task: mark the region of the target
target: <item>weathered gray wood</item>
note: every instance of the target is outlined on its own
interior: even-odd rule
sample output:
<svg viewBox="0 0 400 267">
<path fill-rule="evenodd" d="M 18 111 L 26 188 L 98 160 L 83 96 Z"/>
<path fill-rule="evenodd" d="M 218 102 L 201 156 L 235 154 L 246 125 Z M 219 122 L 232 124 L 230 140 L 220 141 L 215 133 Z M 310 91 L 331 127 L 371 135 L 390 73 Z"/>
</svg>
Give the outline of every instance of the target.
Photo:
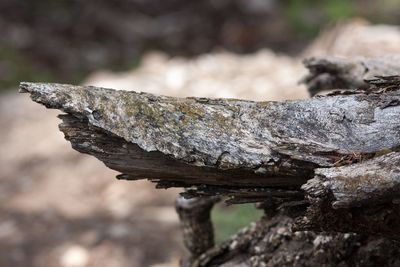
<svg viewBox="0 0 400 267">
<path fill-rule="evenodd" d="M 357 266 L 358 262 L 387 266 L 398 266 L 395 256 L 400 250 L 397 242 L 364 235 L 381 235 L 394 239 L 400 239 L 400 178 L 399 174 L 400 152 L 400 94 L 399 77 L 393 76 L 374 79 L 366 90 L 299 101 L 275 102 L 256 102 L 235 100 L 191 98 L 184 99 L 156 96 L 149 94 L 68 85 L 21 83 L 21 92 L 29 92 L 33 100 L 51 108 L 57 108 L 64 111 L 60 128 L 76 150 L 95 156 L 111 168 L 121 172 L 120 179 L 139 179 L 146 178 L 158 183 L 158 187 L 186 187 L 185 196 L 229 196 L 232 203 L 258 202 L 260 207 L 266 209 L 267 216 L 222 244 L 213 247 L 213 235 L 209 212 L 216 198 L 181 199 L 177 206 L 185 233 L 185 242 L 192 255 L 184 264 L 188 266 L 244 266 L 326 265 Z M 360 234 L 315 234 L 319 231 L 338 232 L 354 232 Z M 314 230 L 294 233 L 290 226 L 295 230 Z M 371 254 L 377 255 L 371 260 L 367 255 Z"/>
<path fill-rule="evenodd" d="M 365 81 L 374 79 L 379 76 L 385 76 L 400 75 L 400 55 L 389 55 L 384 57 L 374 58 L 358 58 L 354 59 L 336 58 L 312 58 L 304 60 L 304 65 L 308 68 L 310 73 L 302 80 L 307 86 L 309 91 L 312 96 L 324 90 L 345 89 L 363 89 L 370 88 L 370 85 Z"/>
<path fill-rule="evenodd" d="M 377 234 L 400 240 L 400 167 L 400 153 L 388 150 L 380 152 L 375 158 L 347 166 L 316 169 L 314 178 L 309 180 L 302 187 L 310 204 L 305 214 L 297 219 L 295 229 L 342 232 L 354 232 L 366 234 Z"/>
<path fill-rule="evenodd" d="M 268 202 L 267 206 L 292 207 L 297 210 L 296 228 L 329 231 L 347 231 L 384 234 L 393 238 L 400 238 L 400 227 L 391 227 L 388 219 L 400 226 L 400 212 L 396 200 L 399 196 L 398 153 L 400 142 L 400 94 L 397 77 L 383 77 L 373 81 L 374 90 L 354 91 L 349 94 L 315 98 L 307 100 L 279 102 L 256 102 L 224 99 L 176 98 L 98 88 L 55 84 L 21 83 L 21 92 L 29 92 L 33 100 L 52 108 L 59 108 L 68 114 L 61 115 L 63 122 L 59 127 L 76 150 L 96 156 L 109 167 L 122 173 L 118 178 L 127 179 L 137 179 L 146 178 L 158 183 L 158 187 L 186 187 L 185 196 L 227 195 L 232 203 L 257 202 Z M 303 184 L 306 200 L 300 188 Z M 304 208 L 307 201 L 309 206 L 304 214 Z M 352 208 L 362 205 L 362 209 Z"/>
<path fill-rule="evenodd" d="M 99 88 L 54 84 L 21 83 L 21 91 L 30 93 L 33 100 L 43 104 L 50 108 L 58 108 L 105 132 L 110 133 L 138 146 L 146 152 L 158 151 L 175 159 L 196 166 L 227 170 L 247 169 L 262 176 L 296 175 L 305 176 L 316 166 L 330 167 L 335 165 L 341 157 L 358 153 L 365 156 L 383 149 L 398 147 L 400 141 L 398 132 L 400 107 L 396 106 L 386 108 L 389 103 L 394 103 L 399 99 L 400 91 L 393 91 L 383 94 L 359 94 L 348 96 L 338 96 L 297 101 L 275 102 L 256 102 L 224 99 L 178 98 L 155 96 L 150 94 L 130 92 Z M 296 166 L 296 161 L 307 165 L 303 166 Z M 384 139 L 380 131 L 385 133 Z"/>
<path fill-rule="evenodd" d="M 253 202 L 273 197 L 295 200 L 300 198 L 299 187 L 314 176 L 314 169 L 348 165 L 373 158 L 383 151 L 399 149 L 400 141 L 399 99 L 400 93 L 396 88 L 386 92 L 370 93 L 361 92 L 350 95 L 342 95 L 297 101 L 275 102 L 257 102 L 228 99 L 176 98 L 99 88 L 54 84 L 21 83 L 21 92 L 29 92 L 33 100 L 51 108 L 59 108 L 68 114 L 60 117 L 64 120 L 60 127 L 66 137 L 78 151 L 96 156 L 109 167 L 123 173 L 118 178 L 127 179 L 138 179 L 145 178 L 158 182 L 159 187 L 189 187 L 187 194 L 213 195 L 221 193 L 238 198 L 238 202 Z"/>
<path fill-rule="evenodd" d="M 356 164 L 334 168 L 322 168 L 315 171 L 316 176 L 305 184 L 302 187 L 309 196 L 316 197 L 324 197 L 327 193 L 332 193 L 335 200 L 332 204 L 334 208 L 343 208 L 356 207 L 366 203 L 382 203 L 389 200 L 389 201 L 400 198 L 400 153 L 388 151 L 382 152 L 387 154 L 378 156 L 370 160 Z"/>
</svg>

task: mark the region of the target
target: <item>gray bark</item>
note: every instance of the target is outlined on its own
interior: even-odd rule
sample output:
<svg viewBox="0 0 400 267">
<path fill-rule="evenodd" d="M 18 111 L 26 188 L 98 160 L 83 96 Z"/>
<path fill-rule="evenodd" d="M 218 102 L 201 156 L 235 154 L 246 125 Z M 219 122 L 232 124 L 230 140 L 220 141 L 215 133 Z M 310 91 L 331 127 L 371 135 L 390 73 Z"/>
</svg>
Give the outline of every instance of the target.
<svg viewBox="0 0 400 267">
<path fill-rule="evenodd" d="M 366 81 L 372 80 L 380 76 L 391 76 L 400 74 L 400 55 L 389 55 L 384 57 L 372 58 L 358 58 L 354 59 L 334 58 L 311 58 L 304 60 L 304 66 L 309 69 L 309 73 L 303 80 L 312 96 L 322 91 L 328 90 L 349 89 L 366 89 L 371 88 L 370 84 Z"/>
<path fill-rule="evenodd" d="M 349 163 L 340 159 L 351 158 L 356 153 L 359 158 L 353 158 L 350 163 L 373 157 L 376 153 L 385 149 L 396 149 L 400 144 L 398 128 L 400 124 L 398 117 L 400 110 L 398 103 L 400 91 L 396 90 L 380 94 L 365 94 L 343 95 L 305 100 L 277 102 L 256 102 L 227 99 L 177 98 L 99 88 L 54 84 L 21 83 L 21 91 L 30 93 L 33 100 L 51 108 L 59 108 L 70 115 L 62 116 L 64 123 L 61 128 L 72 143 L 88 154 L 108 154 L 102 160 L 123 173 L 125 178 L 144 178 L 169 180 L 191 184 L 243 185 L 264 186 L 294 186 L 302 184 L 312 176 L 315 168 L 322 167 L 326 168 Z M 110 154 L 95 140 L 103 134 L 102 142 L 110 136 L 120 142 L 118 153 Z M 166 168 L 168 164 L 177 165 L 177 168 L 187 168 L 195 172 L 181 174 L 174 168 Z M 90 133 L 97 132 L 92 141 L 84 138 Z M 145 166 L 155 161 L 161 167 L 149 166 Z M 165 158 L 165 165 L 159 163 L 159 158 Z M 124 158 L 126 162 L 117 162 Z M 135 144 L 127 149 L 128 144 Z M 157 171 L 164 174 L 153 173 Z"/>
<path fill-rule="evenodd" d="M 93 155 L 101 160 L 109 167 L 121 172 L 120 179 L 139 179 L 146 178 L 158 183 L 158 187 L 186 187 L 185 196 L 223 195 L 228 196 L 231 203 L 259 202 L 273 202 L 280 206 L 304 206 L 305 201 L 310 204 L 305 215 L 297 220 L 297 229 L 347 231 L 388 234 L 396 238 L 400 238 L 400 229 L 396 228 L 395 233 L 385 227 L 386 219 L 381 219 L 369 227 L 359 228 L 370 216 L 389 213 L 397 209 L 397 201 L 399 197 L 398 150 L 400 146 L 399 92 L 395 76 L 375 80 L 374 90 L 354 92 L 350 94 L 314 98 L 307 100 L 276 102 L 257 102 L 228 99 L 176 98 L 99 88 L 54 84 L 21 83 L 21 92 L 29 92 L 33 100 L 51 108 L 58 108 L 68 114 L 59 116 L 64 120 L 60 127 L 75 150 Z M 341 229 L 331 223 L 336 216 L 343 220 Z M 366 208 L 354 215 L 352 207 L 361 205 Z M 400 222 L 400 216 L 395 216 L 390 220 Z M 299 188 L 303 185 L 306 194 Z"/>
<path fill-rule="evenodd" d="M 399 173 L 400 149 L 400 95 L 398 77 L 381 77 L 372 81 L 372 85 L 365 90 L 298 101 L 272 102 L 257 102 L 228 99 L 176 98 L 98 88 L 55 84 L 22 83 L 20 91 L 30 93 L 33 100 L 48 107 L 62 110 L 60 129 L 75 150 L 95 156 L 111 168 L 121 172 L 120 179 L 149 179 L 157 183 L 159 187 L 185 187 L 184 197 L 228 195 L 230 203 L 259 202 L 269 216 L 245 229 L 224 243 L 213 247 L 212 227 L 209 215 L 214 199 L 201 198 L 178 202 L 177 207 L 185 233 L 184 238 L 191 255 L 185 263 L 188 266 L 352 266 L 398 265 L 396 257 L 400 251 L 397 242 L 377 237 L 366 237 L 362 234 L 381 235 L 394 239 L 400 239 Z M 322 231 L 337 232 L 352 232 L 361 234 L 317 233 Z M 204 238 L 195 242 L 200 234 Z"/>
<path fill-rule="evenodd" d="M 336 208 L 346 208 L 362 206 L 363 204 L 384 202 L 388 200 L 396 201 L 400 196 L 400 153 L 388 151 L 383 152 L 387 155 L 381 155 L 373 159 L 363 162 L 346 166 L 334 168 L 318 169 L 315 172 L 315 177 L 302 186 L 308 195 L 315 197 L 323 197 L 328 191 L 333 194 L 335 201 L 332 205 Z"/>
</svg>

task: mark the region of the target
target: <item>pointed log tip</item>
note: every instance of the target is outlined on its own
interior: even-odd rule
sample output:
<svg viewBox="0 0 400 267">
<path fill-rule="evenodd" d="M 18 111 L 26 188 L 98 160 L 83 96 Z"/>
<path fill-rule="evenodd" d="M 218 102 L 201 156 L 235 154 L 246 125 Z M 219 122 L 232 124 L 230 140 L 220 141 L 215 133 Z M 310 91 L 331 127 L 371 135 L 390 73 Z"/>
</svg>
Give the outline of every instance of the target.
<svg viewBox="0 0 400 267">
<path fill-rule="evenodd" d="M 19 88 L 19 93 L 41 93 L 48 92 L 54 90 L 53 88 L 55 87 L 54 84 L 48 83 L 44 83 L 26 82 L 21 82 Z"/>
<path fill-rule="evenodd" d="M 33 94 L 33 93 L 41 95 L 45 95 L 48 94 L 61 90 L 65 88 L 71 88 L 75 86 L 64 84 L 55 83 L 29 82 L 20 82 L 19 89 L 19 93 L 29 93 Z"/>
<path fill-rule="evenodd" d="M 30 82 L 20 82 L 19 89 L 19 93 L 29 93 L 31 91 L 31 87 L 32 83 Z"/>
</svg>

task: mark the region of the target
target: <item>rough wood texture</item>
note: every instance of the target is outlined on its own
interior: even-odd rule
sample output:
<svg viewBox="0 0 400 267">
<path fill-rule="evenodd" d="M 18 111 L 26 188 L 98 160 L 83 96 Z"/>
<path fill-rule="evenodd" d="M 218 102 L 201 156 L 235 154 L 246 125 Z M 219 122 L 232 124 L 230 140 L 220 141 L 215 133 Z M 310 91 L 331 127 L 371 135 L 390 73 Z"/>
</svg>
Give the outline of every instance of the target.
<svg viewBox="0 0 400 267">
<path fill-rule="evenodd" d="M 336 168 L 318 169 L 315 172 L 316 176 L 301 187 L 305 192 L 310 204 L 304 216 L 300 216 L 296 222 L 296 229 L 307 230 L 329 231 L 344 232 L 353 232 L 384 235 L 396 239 L 400 239 L 400 201 L 398 200 L 400 196 L 400 153 L 396 152 L 386 152 L 386 154 L 364 162 Z"/>
<path fill-rule="evenodd" d="M 275 266 L 386 266 L 398 266 L 400 262 L 398 256 L 400 249 L 398 242 L 378 237 L 371 237 L 351 233 L 341 234 L 315 233 L 311 231 L 303 231 L 295 232 L 291 231 L 293 220 L 290 216 L 279 214 L 271 218 L 264 218 L 239 232 L 224 243 L 205 252 L 194 261 L 192 267 L 211 267 L 222 266 L 226 267 Z"/>
<path fill-rule="evenodd" d="M 165 97 L 142 93 L 119 91 L 109 89 L 53 84 L 21 83 L 21 91 L 30 93 L 33 100 L 51 108 L 58 108 L 71 115 L 65 121 L 61 128 L 72 142 L 85 152 L 91 154 L 100 153 L 108 156 L 101 159 L 124 174 L 126 178 L 173 179 L 188 183 L 240 185 L 275 186 L 301 185 L 312 176 L 315 168 L 349 164 L 367 158 L 374 157 L 376 153 L 386 149 L 396 149 L 400 143 L 398 129 L 400 125 L 398 118 L 400 107 L 396 105 L 400 95 L 400 91 L 391 91 L 384 94 L 366 94 L 362 93 L 346 96 L 337 96 L 298 101 L 276 102 L 256 102 L 224 99 L 178 98 Z M 109 135 L 114 143 L 118 138 L 120 152 L 112 154 L 106 151 L 110 149 L 105 142 Z M 176 171 L 175 165 L 180 168 L 192 169 L 191 173 Z M 123 150 L 127 143 L 135 144 L 136 149 L 131 148 Z M 348 161 L 341 160 L 352 157 L 356 152 L 359 157 Z M 164 165 L 158 160 L 163 157 L 169 162 Z M 87 138 L 88 134 L 96 131 L 100 134 Z M 155 168 L 154 163 L 150 166 L 152 160 L 161 167 Z M 102 143 L 96 143 L 102 133 Z M 158 169 L 160 174 L 154 174 L 154 169 Z M 140 177 L 149 171 L 146 177 Z M 138 162 L 128 162 L 133 159 Z"/>
<path fill-rule="evenodd" d="M 302 186 L 308 195 L 315 197 L 322 197 L 328 193 L 332 193 L 335 200 L 332 204 L 334 208 L 347 208 L 360 206 L 366 203 L 381 203 L 387 201 L 395 200 L 400 197 L 400 153 L 389 151 L 386 154 L 364 162 L 336 168 L 317 169 L 315 172 L 315 177 Z"/>
<path fill-rule="evenodd" d="M 21 92 L 29 92 L 33 100 L 51 108 L 59 108 L 68 114 L 61 115 L 60 128 L 76 150 L 95 156 L 111 168 L 121 172 L 120 179 L 138 179 L 147 178 L 158 183 L 158 187 L 186 187 L 185 196 L 229 196 L 232 203 L 259 202 L 269 216 L 243 230 L 221 245 L 213 246 L 212 226 L 209 213 L 216 198 L 199 198 L 177 201 L 177 210 L 182 221 L 185 243 L 191 254 L 181 266 L 398 266 L 397 256 L 400 251 L 398 243 L 389 239 L 400 239 L 399 170 L 400 152 L 400 102 L 399 77 L 374 78 L 367 90 L 355 91 L 300 101 L 274 102 L 256 102 L 235 100 L 191 98 L 183 99 L 99 88 L 54 84 L 21 83 Z M 322 231 L 347 233 L 318 233 Z M 384 235 L 386 239 L 370 235 Z"/>
<path fill-rule="evenodd" d="M 308 68 L 310 73 L 302 80 L 307 86 L 309 91 L 312 96 L 324 90 L 343 89 L 365 89 L 370 88 L 370 85 L 365 81 L 373 79 L 379 76 L 385 76 L 400 75 L 400 55 L 390 55 L 382 57 L 374 58 L 345 59 L 343 58 L 312 58 L 304 60 L 304 65 Z"/>
<path fill-rule="evenodd" d="M 296 221 L 297 229 L 312 229 L 320 231 L 348 231 L 381 234 L 400 239 L 400 227 L 387 227 L 389 220 L 400 225 L 400 218 L 396 199 L 399 198 L 398 151 L 400 147 L 400 94 L 398 77 L 384 77 L 374 80 L 371 90 L 353 91 L 349 93 L 298 101 L 274 102 L 257 102 L 228 99 L 174 98 L 100 88 L 53 84 L 21 83 L 21 92 L 29 92 L 33 100 L 51 108 L 59 108 L 68 114 L 61 116 L 63 123 L 59 126 L 75 150 L 96 156 L 109 167 L 121 172 L 120 179 L 136 179 L 147 178 L 158 183 L 158 187 L 186 187 L 185 196 L 227 195 L 232 203 L 256 202 L 275 203 L 280 207 L 294 206 L 304 210 Z M 305 202 L 310 205 L 304 214 Z M 363 209 L 353 209 L 361 205 Z"/>
</svg>

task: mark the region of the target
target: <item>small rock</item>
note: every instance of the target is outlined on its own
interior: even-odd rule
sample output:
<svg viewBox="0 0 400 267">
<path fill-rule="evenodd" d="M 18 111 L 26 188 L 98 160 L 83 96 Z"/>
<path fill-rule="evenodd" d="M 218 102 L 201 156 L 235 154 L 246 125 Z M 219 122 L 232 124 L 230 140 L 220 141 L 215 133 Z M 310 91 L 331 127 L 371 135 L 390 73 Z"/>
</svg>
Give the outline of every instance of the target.
<svg viewBox="0 0 400 267">
<path fill-rule="evenodd" d="M 60 259 L 60 265 L 64 267 L 82 267 L 87 266 L 87 265 L 89 261 L 89 255 L 88 251 L 84 247 L 77 245 L 73 245 L 69 247 L 68 247 L 64 253 L 62 255 Z"/>
</svg>

